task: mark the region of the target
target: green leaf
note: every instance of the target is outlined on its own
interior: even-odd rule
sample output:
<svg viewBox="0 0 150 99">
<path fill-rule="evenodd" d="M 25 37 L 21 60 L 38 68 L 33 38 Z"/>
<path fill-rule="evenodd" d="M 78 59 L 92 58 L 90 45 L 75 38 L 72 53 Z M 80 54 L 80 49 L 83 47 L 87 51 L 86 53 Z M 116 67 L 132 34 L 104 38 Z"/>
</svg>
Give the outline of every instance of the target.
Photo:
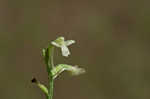
<svg viewBox="0 0 150 99">
<path fill-rule="evenodd" d="M 45 63 L 47 67 L 47 71 L 50 75 L 50 72 L 53 67 L 53 53 L 54 47 L 50 44 L 46 49 L 45 47 L 42 51 L 42 54 L 44 58 Z"/>
</svg>

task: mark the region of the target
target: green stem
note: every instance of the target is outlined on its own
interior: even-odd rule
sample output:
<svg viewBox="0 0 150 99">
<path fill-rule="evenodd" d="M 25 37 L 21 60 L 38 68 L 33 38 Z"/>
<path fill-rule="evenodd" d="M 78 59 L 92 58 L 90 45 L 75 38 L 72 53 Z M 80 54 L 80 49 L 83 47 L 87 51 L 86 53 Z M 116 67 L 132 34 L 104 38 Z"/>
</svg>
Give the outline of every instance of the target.
<svg viewBox="0 0 150 99">
<path fill-rule="evenodd" d="M 54 63 L 53 63 L 53 53 L 54 53 L 54 47 L 53 46 L 50 46 L 47 51 L 49 52 L 47 54 L 50 54 L 48 56 L 47 66 L 48 68 L 47 69 L 49 69 L 49 70 L 47 70 L 48 71 L 48 78 L 49 78 L 49 89 L 48 89 L 48 97 L 47 97 L 48 99 L 53 99 L 53 86 L 54 86 L 54 80 L 53 80 L 52 72 L 51 72 L 54 66 Z M 50 55 L 50 56 L 49 56 Z"/>
<path fill-rule="evenodd" d="M 53 99 L 53 93 L 54 81 L 52 77 L 51 78 L 49 81 L 49 99 Z"/>
</svg>

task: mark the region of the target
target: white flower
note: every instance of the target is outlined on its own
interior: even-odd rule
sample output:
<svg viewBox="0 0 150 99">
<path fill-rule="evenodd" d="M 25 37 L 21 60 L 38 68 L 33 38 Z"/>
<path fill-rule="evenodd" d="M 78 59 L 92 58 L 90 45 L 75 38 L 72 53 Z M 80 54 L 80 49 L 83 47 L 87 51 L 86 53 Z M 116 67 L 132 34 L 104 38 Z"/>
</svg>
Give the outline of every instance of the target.
<svg viewBox="0 0 150 99">
<path fill-rule="evenodd" d="M 62 55 L 68 57 L 69 54 L 70 56 L 70 50 L 69 52 L 68 46 L 69 46 L 74 43 L 76 42 L 73 40 L 69 40 L 65 41 L 64 37 L 58 37 L 57 39 L 51 42 L 51 44 L 57 47 L 60 47 L 62 52 Z"/>
<path fill-rule="evenodd" d="M 85 73 L 85 69 L 81 68 L 77 67 L 79 66 L 75 66 L 64 64 L 59 64 L 52 69 L 52 74 L 54 79 L 64 71 L 68 71 L 69 72 L 73 75 L 75 76 Z"/>
</svg>

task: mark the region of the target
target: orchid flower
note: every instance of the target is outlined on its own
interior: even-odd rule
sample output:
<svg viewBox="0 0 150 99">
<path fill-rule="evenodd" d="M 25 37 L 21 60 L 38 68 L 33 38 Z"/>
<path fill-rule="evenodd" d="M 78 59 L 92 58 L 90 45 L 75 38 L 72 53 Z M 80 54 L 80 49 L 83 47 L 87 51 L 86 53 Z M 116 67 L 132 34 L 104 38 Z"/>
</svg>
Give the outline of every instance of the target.
<svg viewBox="0 0 150 99">
<path fill-rule="evenodd" d="M 51 44 L 57 47 L 60 47 L 62 52 L 62 55 L 66 57 L 68 57 L 70 54 L 70 50 L 69 52 L 68 46 L 72 45 L 72 44 L 76 42 L 73 40 L 69 40 L 65 41 L 64 37 L 58 37 L 57 39 L 51 42 Z"/>
<path fill-rule="evenodd" d="M 77 67 L 79 66 L 75 66 L 64 64 L 58 64 L 54 69 L 53 67 L 52 74 L 54 79 L 64 71 L 65 71 L 65 70 L 69 72 L 73 75 L 75 76 L 85 73 L 85 69 L 81 68 Z"/>
</svg>

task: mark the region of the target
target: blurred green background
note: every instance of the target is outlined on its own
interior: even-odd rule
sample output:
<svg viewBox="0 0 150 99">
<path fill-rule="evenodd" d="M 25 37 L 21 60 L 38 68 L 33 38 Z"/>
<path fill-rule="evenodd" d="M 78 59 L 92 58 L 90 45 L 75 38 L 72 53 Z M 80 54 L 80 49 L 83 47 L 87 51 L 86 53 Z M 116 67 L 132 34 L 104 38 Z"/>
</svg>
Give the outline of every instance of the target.
<svg viewBox="0 0 150 99">
<path fill-rule="evenodd" d="M 79 65 L 87 70 L 86 74 L 76 77 L 72 77 L 65 73 L 55 81 L 55 88 L 54 99 L 150 99 L 150 78 L 149 80 L 150 71 L 150 1 L 146 0 L 0 0 L 0 99 L 45 99 L 45 97 L 41 91 L 29 81 L 34 77 L 35 77 L 43 83 L 47 84 L 47 75 L 41 53 L 42 48 L 46 47 L 49 42 L 55 39 L 59 36 L 63 36 L 67 39 L 73 39 L 77 41 L 76 45 L 71 45 L 70 49 L 72 54 L 69 58 L 64 59 L 61 55 L 60 50 L 56 50 L 55 59 L 55 64 L 63 63 Z"/>
</svg>

